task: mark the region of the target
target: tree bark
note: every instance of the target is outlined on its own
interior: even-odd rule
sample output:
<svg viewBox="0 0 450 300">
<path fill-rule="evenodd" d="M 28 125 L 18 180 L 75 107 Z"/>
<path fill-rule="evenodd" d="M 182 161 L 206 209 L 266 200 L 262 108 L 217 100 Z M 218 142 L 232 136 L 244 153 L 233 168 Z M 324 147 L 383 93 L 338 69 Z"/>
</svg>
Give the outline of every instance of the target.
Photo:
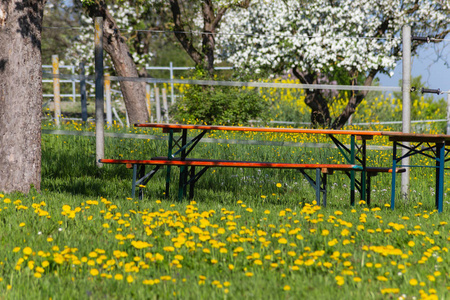
<svg viewBox="0 0 450 300">
<path fill-rule="evenodd" d="M 323 94 L 320 90 L 310 90 L 309 89 L 305 90 L 306 95 L 304 101 L 311 109 L 311 123 L 313 127 L 322 126 L 329 127 L 331 123 L 331 118 L 329 110 L 327 101 Z M 306 84 L 317 84 L 319 74 L 303 73 L 299 73 L 294 67 L 293 74 L 299 79 L 301 83 Z"/>
<path fill-rule="evenodd" d="M 356 110 L 357 106 L 361 103 L 368 93 L 368 91 L 352 91 L 352 93 L 348 103 L 342 112 L 334 121 L 331 128 L 335 129 L 339 129 L 343 127 L 350 117 Z M 364 86 L 371 86 L 373 81 L 375 77 L 378 72 L 376 69 L 372 69 L 369 73 L 364 82 Z M 356 80 L 352 80 L 352 85 L 357 85 Z"/>
<path fill-rule="evenodd" d="M 42 90 L 41 49 L 41 37 L 44 0 L 30 0 L 26 1 L 14 0 L 1 0 L 0 5 L 0 167 L 0 190 L 7 193 L 15 191 L 28 193 L 33 185 L 39 191 L 41 180 L 41 124 Z"/>
<path fill-rule="evenodd" d="M 103 17 L 103 46 L 105 51 L 109 54 L 111 58 L 118 76 L 125 77 L 139 77 L 138 70 L 127 45 L 125 38 L 121 36 L 120 31 L 114 19 L 109 12 L 104 1 L 100 0 L 86 7 L 86 11 L 93 19 L 98 16 Z M 149 118 L 148 112 L 146 107 L 145 88 L 145 84 L 139 82 L 125 81 L 121 81 L 120 85 L 129 119 L 131 123 L 143 122 L 147 122 Z"/>
</svg>

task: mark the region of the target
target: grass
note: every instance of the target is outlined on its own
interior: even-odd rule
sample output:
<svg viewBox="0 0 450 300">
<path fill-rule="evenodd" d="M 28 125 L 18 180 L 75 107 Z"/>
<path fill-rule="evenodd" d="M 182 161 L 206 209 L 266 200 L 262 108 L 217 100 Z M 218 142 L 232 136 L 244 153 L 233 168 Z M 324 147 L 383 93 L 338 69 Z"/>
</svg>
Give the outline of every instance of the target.
<svg viewBox="0 0 450 300">
<path fill-rule="evenodd" d="M 390 298 L 413 299 L 445 299 L 450 288 L 448 242 L 450 238 L 447 202 L 441 215 L 435 212 L 434 205 L 432 169 L 413 169 L 411 173 L 411 199 L 407 202 L 399 201 L 394 212 L 384 205 L 390 202 L 390 175 L 386 174 L 373 178 L 373 202 L 371 206 L 359 203 L 353 207 L 349 205 L 348 178 L 338 173 L 329 177 L 328 207 L 314 206 L 314 191 L 298 172 L 283 170 L 211 169 L 199 180 L 194 201 L 176 202 L 176 184 L 171 185 L 172 197 L 164 199 L 164 170 L 148 183 L 142 202 L 129 198 L 131 187 L 131 171 L 122 166 L 110 165 L 98 170 L 95 164 L 95 139 L 90 137 L 42 135 L 42 184 L 40 193 L 0 195 L 0 297 L 5 299 L 40 298 L 64 299 L 81 298 L 135 298 L 139 299 L 168 298 L 196 299 L 200 298 L 329 299 L 383 299 Z M 214 144 L 199 144 L 194 156 L 250 160 L 343 162 L 338 152 L 332 149 Z M 106 138 L 107 158 L 146 158 L 164 153 L 165 141 Z M 225 136 L 217 132 L 208 137 L 271 141 L 292 139 L 298 142 L 326 142 L 325 138 L 298 136 L 232 134 Z M 390 151 L 369 151 L 370 165 L 389 165 Z M 158 134 L 157 132 L 131 129 L 135 133 Z M 421 158 L 413 158 L 422 163 L 432 163 Z M 376 140 L 374 144 L 382 145 L 386 141 Z M 75 130 L 85 130 L 75 125 Z"/>
</svg>

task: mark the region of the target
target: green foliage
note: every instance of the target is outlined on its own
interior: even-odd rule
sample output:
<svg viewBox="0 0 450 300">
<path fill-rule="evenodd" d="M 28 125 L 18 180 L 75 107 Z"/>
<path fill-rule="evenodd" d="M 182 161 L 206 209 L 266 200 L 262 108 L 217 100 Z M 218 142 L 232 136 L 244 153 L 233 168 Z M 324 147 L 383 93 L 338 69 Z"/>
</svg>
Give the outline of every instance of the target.
<svg viewBox="0 0 450 300">
<path fill-rule="evenodd" d="M 217 86 L 206 86 L 193 85 L 188 87 L 183 96 L 182 100 L 177 101 L 176 105 L 173 106 L 171 114 L 176 121 L 181 122 L 191 121 L 192 122 L 200 122 L 208 124 L 222 124 L 230 125 L 245 124 L 252 119 L 257 119 L 266 120 L 267 104 L 258 93 L 256 89 L 242 89 L 237 87 Z M 206 75 L 200 70 L 196 70 L 197 75 Z"/>
</svg>

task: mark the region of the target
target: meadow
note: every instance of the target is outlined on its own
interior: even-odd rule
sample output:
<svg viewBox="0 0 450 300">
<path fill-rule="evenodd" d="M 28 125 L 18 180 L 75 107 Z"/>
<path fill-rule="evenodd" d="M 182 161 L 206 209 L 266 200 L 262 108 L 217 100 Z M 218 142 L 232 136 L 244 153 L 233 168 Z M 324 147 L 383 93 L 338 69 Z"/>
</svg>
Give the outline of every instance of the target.
<svg viewBox="0 0 450 300">
<path fill-rule="evenodd" d="M 314 192 L 300 173 L 291 170 L 211 169 L 199 180 L 194 200 L 176 201 L 176 179 L 172 187 L 173 195 L 166 200 L 164 193 L 164 170 L 148 183 L 142 201 L 130 198 L 132 172 L 123 166 L 111 165 L 98 169 L 95 164 L 95 141 L 93 137 L 43 134 L 42 139 L 42 181 L 41 192 L 34 191 L 29 194 L 0 194 L 0 297 L 6 299 L 134 298 L 139 299 L 173 298 L 188 299 L 216 298 L 297 299 L 446 299 L 450 287 L 448 242 L 450 238 L 447 201 L 444 205 L 444 213 L 438 214 L 434 208 L 433 169 L 412 169 L 411 174 L 412 196 L 407 202 L 398 200 L 395 211 L 390 210 L 390 176 L 385 174 L 374 178 L 371 207 L 362 202 L 349 206 L 349 180 L 342 173 L 329 176 L 327 208 L 316 206 Z M 335 149 L 262 145 L 244 145 L 221 143 L 203 143 L 198 146 L 195 154 L 217 158 L 284 161 L 344 162 Z M 145 158 L 163 153 L 167 141 L 117 138 L 107 138 L 105 150 L 108 158 Z M 207 137 L 259 141 L 263 142 L 288 141 L 300 143 L 330 143 L 325 136 L 258 134 L 213 132 Z M 390 165 L 390 151 L 369 150 L 370 165 Z M 112 128 L 114 132 L 160 135 L 158 130 Z M 62 129 L 93 132 L 94 128 L 72 123 Z M 375 145 L 387 145 L 387 141 L 377 139 L 369 143 Z M 51 129 L 53 125 L 49 123 L 42 126 Z"/>
<path fill-rule="evenodd" d="M 450 187 L 445 185 L 444 212 L 438 215 L 434 206 L 434 174 L 431 168 L 411 169 L 411 198 L 404 202 L 397 194 L 396 211 L 390 210 L 390 174 L 382 174 L 372 179 L 372 203 L 357 202 L 355 206 L 349 204 L 349 179 L 338 172 L 328 178 L 327 208 L 316 206 L 314 190 L 298 171 L 289 170 L 209 169 L 196 185 L 196 194 L 193 200 L 176 201 L 177 181 L 173 180 L 171 197 L 165 198 L 165 170 L 160 171 L 146 186 L 143 201 L 131 198 L 131 171 L 120 165 L 106 165 L 100 169 L 95 165 L 95 137 L 42 134 L 42 181 L 40 193 L 34 190 L 29 194 L 0 194 L 0 299 L 52 299 L 119 298 L 156 299 L 160 298 L 201 299 L 208 297 L 214 299 L 446 299 L 450 289 L 448 204 L 446 200 Z M 222 139 L 222 143 L 199 143 L 192 156 L 240 160 L 291 162 L 343 163 L 344 159 L 335 148 L 314 148 L 307 145 L 319 143 L 325 146 L 331 142 L 326 136 L 226 132 L 210 132 L 206 138 Z M 264 100 L 271 104 L 271 120 L 308 121 L 309 111 L 303 101 L 304 93 L 299 89 L 263 89 L 258 91 Z M 167 141 L 155 139 L 105 138 L 105 158 L 144 159 L 165 153 Z M 401 120 L 401 102 L 391 95 L 370 95 L 357 109 L 353 122 L 371 122 Z M 413 102 L 413 119 L 435 119 L 444 114 L 432 102 L 417 98 Z M 368 150 L 368 163 L 372 166 L 390 166 L 391 150 Z M 43 121 L 43 130 L 63 129 L 78 132 L 95 132 L 95 126 L 69 122 L 56 129 L 52 121 Z M 160 130 L 123 128 L 115 125 L 106 132 L 163 136 Z M 444 124 L 423 123 L 412 127 L 417 132 L 440 133 Z M 375 124 L 370 127 L 349 126 L 345 129 L 376 130 L 399 130 L 397 124 L 390 127 Z M 340 112 L 346 100 L 344 94 L 334 100 L 331 110 L 334 117 Z M 376 137 L 369 146 L 389 146 L 387 140 Z M 414 157 L 411 163 L 432 164 L 427 158 Z M 179 84 L 177 91 L 181 93 L 185 87 Z M 178 169 L 174 168 L 172 178 L 176 178 Z M 294 83 L 290 78 L 281 82 Z"/>
</svg>

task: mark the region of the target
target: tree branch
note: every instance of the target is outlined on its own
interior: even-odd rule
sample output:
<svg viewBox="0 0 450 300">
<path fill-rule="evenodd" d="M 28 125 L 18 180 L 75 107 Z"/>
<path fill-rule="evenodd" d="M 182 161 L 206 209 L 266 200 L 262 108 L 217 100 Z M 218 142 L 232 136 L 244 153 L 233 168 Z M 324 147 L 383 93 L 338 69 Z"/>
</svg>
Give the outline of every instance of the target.
<svg viewBox="0 0 450 300">
<path fill-rule="evenodd" d="M 187 35 L 184 31 L 182 20 L 182 16 L 178 0 L 170 0 L 170 5 L 173 16 L 174 26 L 174 32 L 177 38 L 185 50 L 194 61 L 197 65 L 202 63 L 202 56 L 199 52 L 194 46 L 191 39 Z"/>
</svg>

